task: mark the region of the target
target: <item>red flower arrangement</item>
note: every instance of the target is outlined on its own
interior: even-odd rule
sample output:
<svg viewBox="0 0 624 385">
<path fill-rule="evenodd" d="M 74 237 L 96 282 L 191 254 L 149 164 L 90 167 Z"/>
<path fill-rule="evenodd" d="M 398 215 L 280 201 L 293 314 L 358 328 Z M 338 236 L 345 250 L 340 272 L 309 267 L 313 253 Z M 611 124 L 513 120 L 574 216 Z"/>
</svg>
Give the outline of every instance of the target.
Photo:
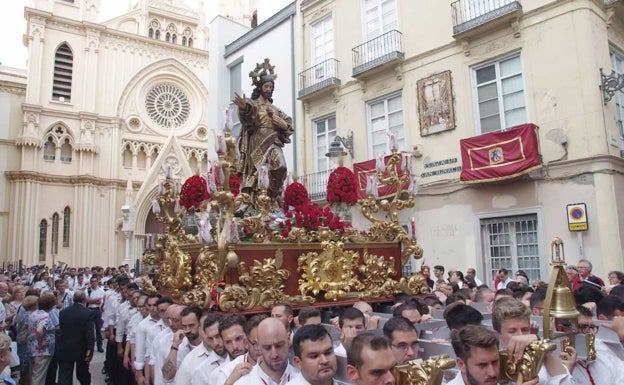
<svg viewBox="0 0 624 385">
<path fill-rule="evenodd" d="M 303 228 L 308 231 L 316 231 L 321 226 L 327 227 L 333 231 L 344 232 L 345 228 L 351 227 L 350 225 L 343 222 L 340 217 L 334 214 L 329 207 L 322 208 L 308 200 L 305 204 L 297 206 L 294 210 L 286 212 L 286 220 L 279 225 L 282 236 L 287 237 L 293 227 Z"/>
<path fill-rule="evenodd" d="M 297 182 L 294 182 L 286 187 L 284 194 L 284 206 L 287 211 L 289 206 L 296 208 L 305 204 L 309 204 L 310 200 L 307 190 L 302 184 Z"/>
<path fill-rule="evenodd" d="M 203 201 L 210 199 L 210 195 L 207 188 L 205 179 L 198 175 L 195 175 L 188 178 L 184 183 L 181 190 L 179 199 L 180 205 L 188 209 L 193 208 L 198 208 Z"/>
<path fill-rule="evenodd" d="M 231 174 L 229 178 L 229 182 L 230 190 L 234 196 L 235 196 L 239 195 L 240 191 L 240 179 L 238 175 L 239 174 Z"/>
<path fill-rule="evenodd" d="M 327 186 L 327 202 L 332 203 L 343 202 L 351 205 L 357 202 L 357 181 L 355 175 L 352 170 L 344 166 L 340 166 L 333 170 L 329 176 Z"/>
</svg>

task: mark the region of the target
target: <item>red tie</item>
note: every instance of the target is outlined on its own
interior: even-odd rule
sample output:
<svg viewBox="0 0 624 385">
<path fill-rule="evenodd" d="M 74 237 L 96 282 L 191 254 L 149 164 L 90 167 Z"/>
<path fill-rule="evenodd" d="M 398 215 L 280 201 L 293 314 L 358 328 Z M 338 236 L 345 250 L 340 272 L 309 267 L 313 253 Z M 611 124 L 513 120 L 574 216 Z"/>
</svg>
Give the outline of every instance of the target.
<svg viewBox="0 0 624 385">
<path fill-rule="evenodd" d="M 578 361 L 579 366 L 581 366 L 587 372 L 589 379 L 591 383 L 591 385 L 596 385 L 595 381 L 593 377 L 589 368 L 589 363 L 586 365 L 584 365 L 579 362 Z"/>
</svg>

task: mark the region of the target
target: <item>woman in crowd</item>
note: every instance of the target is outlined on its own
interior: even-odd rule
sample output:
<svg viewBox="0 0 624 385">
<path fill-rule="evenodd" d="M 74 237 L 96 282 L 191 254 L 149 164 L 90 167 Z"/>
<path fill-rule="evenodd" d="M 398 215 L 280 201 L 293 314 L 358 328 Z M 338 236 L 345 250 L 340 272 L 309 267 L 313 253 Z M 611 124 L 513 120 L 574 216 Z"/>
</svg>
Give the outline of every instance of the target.
<svg viewBox="0 0 624 385">
<path fill-rule="evenodd" d="M 45 385 L 48 367 L 51 361 L 55 348 L 55 330 L 57 325 L 54 325 L 50 312 L 54 307 L 56 303 L 56 297 L 50 292 L 45 292 L 39 297 L 38 304 L 39 309 L 33 312 L 28 319 L 28 334 L 27 338 L 29 359 L 30 359 L 30 376 L 31 384 L 36 385 Z"/>
<path fill-rule="evenodd" d="M 612 294 L 624 297 L 624 273 L 620 271 L 610 271 L 608 277 L 609 285 L 603 288 L 606 294 Z"/>
<path fill-rule="evenodd" d="M 38 272 L 34 277 L 32 287 L 38 289 L 42 292 L 49 290 L 51 289 L 48 285 L 48 281 L 49 275 L 47 271 L 42 271 L 44 272 Z"/>
<path fill-rule="evenodd" d="M 38 296 L 30 295 L 24 298 L 21 308 L 18 311 L 15 319 L 16 339 L 20 361 L 20 369 L 21 385 L 30 385 L 29 366 L 29 358 L 27 341 L 28 339 L 28 320 L 31 314 L 37 309 L 38 303 Z"/>
<path fill-rule="evenodd" d="M 7 385 L 16 385 L 15 380 L 10 377 L 10 374 L 7 374 L 5 370 L 10 365 L 11 359 L 11 340 L 9 336 L 4 333 L 0 333 L 0 383 Z"/>
<path fill-rule="evenodd" d="M 7 316 L 6 320 L 7 324 L 11 325 L 15 319 L 18 310 L 21 305 L 24 298 L 25 298 L 25 294 L 26 290 L 24 286 L 20 285 L 15 285 L 13 288 L 13 293 L 11 299 L 7 306 Z"/>
</svg>

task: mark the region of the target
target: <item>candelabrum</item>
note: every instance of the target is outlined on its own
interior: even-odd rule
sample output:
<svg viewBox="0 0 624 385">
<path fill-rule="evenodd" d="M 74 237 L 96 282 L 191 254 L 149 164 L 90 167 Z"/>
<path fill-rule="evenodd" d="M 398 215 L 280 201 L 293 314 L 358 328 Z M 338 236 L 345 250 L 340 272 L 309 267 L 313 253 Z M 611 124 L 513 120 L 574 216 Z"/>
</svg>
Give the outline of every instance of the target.
<svg viewBox="0 0 624 385">
<path fill-rule="evenodd" d="M 417 189 L 416 178 L 410 173 L 409 162 L 404 159 L 403 155 L 393 148 L 390 158 L 384 168 L 378 164 L 376 178 L 372 178 L 372 185 L 367 187 L 368 194 L 366 198 L 360 199 L 358 203 L 361 207 L 361 211 L 364 217 L 373 223 L 366 236 L 369 241 L 399 241 L 402 245 L 402 263 L 405 264 L 410 255 L 417 259 L 423 257 L 423 249 L 417 244 L 414 232 L 410 237 L 398 220 L 398 211 L 414 206 L 414 199 Z M 376 190 L 379 186 L 392 187 L 393 193 L 391 197 L 378 199 Z M 384 219 L 376 218 L 380 213 L 384 215 Z M 405 185 L 410 185 L 406 190 Z"/>
<path fill-rule="evenodd" d="M 176 297 L 192 286 L 191 267 L 191 256 L 179 248 L 180 244 L 192 243 L 197 241 L 194 237 L 185 234 L 179 202 L 180 183 L 172 178 L 170 168 L 168 166 L 165 180 L 160 183 L 159 194 L 152 202 L 152 210 L 155 215 L 155 220 L 165 225 L 165 234 L 159 238 L 156 244 L 156 249 L 145 254 L 143 259 L 147 265 L 159 265 L 161 274 L 161 286 L 171 291 L 171 295 Z"/>
</svg>

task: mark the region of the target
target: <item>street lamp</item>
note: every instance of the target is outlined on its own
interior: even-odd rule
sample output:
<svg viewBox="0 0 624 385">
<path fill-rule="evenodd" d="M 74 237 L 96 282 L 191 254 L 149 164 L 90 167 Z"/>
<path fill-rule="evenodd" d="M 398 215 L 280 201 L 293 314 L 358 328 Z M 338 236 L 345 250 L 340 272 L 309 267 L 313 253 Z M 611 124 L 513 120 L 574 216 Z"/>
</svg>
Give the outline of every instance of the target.
<svg viewBox="0 0 624 385">
<path fill-rule="evenodd" d="M 350 132 L 348 136 L 345 137 L 335 136 L 330 146 L 329 152 L 326 153 L 325 156 L 331 158 L 335 158 L 347 155 L 346 149 L 353 159 L 353 132 Z"/>
</svg>

